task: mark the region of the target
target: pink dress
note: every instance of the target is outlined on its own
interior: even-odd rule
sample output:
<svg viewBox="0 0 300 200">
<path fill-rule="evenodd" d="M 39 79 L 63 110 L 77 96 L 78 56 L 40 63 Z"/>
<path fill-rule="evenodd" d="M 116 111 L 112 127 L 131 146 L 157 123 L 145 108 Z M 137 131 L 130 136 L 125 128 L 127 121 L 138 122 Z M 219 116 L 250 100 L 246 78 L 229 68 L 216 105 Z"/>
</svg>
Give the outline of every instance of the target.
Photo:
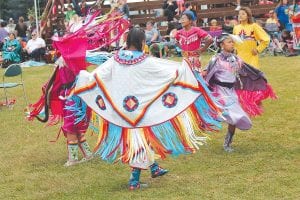
<svg viewBox="0 0 300 200">
<path fill-rule="evenodd" d="M 84 118 L 78 122 L 77 123 L 77 119 L 76 112 L 83 112 L 83 103 L 81 99 L 77 96 L 75 94 L 71 99 L 63 100 L 62 101 L 62 105 L 63 109 L 62 113 L 63 121 L 62 130 L 64 133 L 75 134 L 85 133 L 87 129 L 89 124 L 90 114 L 90 110 L 88 107 Z M 60 67 L 58 72 L 59 74 L 61 86 L 60 91 L 60 96 L 65 97 L 69 95 L 76 77 L 72 71 L 72 70 L 67 67 Z M 73 107 L 76 103 L 79 107 L 78 111 L 75 111 L 67 108 L 72 107 Z"/>
<path fill-rule="evenodd" d="M 198 27 L 192 27 L 191 29 L 187 31 L 183 29 L 180 30 L 176 33 L 175 38 L 180 45 L 182 50 L 182 55 L 190 61 L 192 66 L 194 70 L 201 70 L 200 54 L 198 51 L 201 47 L 201 42 L 211 37 L 207 32 L 202 29 Z"/>
</svg>

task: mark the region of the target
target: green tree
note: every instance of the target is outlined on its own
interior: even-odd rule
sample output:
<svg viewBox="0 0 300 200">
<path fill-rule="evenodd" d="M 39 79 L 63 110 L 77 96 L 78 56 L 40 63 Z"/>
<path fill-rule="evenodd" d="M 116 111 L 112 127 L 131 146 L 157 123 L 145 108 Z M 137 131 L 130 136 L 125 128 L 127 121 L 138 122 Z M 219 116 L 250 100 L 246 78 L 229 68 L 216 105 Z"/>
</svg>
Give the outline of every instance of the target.
<svg viewBox="0 0 300 200">
<path fill-rule="evenodd" d="M 32 9 L 34 6 L 34 0 L 0 0 L 0 18 L 6 20 L 10 18 L 14 18 L 16 21 L 18 18 L 18 17 L 22 16 L 26 19 L 27 19 L 27 15 L 28 9 Z M 47 1 L 48 0 L 37 0 L 37 2 L 40 8 L 40 12 L 38 13 L 42 13 L 43 9 L 44 8 Z"/>
</svg>

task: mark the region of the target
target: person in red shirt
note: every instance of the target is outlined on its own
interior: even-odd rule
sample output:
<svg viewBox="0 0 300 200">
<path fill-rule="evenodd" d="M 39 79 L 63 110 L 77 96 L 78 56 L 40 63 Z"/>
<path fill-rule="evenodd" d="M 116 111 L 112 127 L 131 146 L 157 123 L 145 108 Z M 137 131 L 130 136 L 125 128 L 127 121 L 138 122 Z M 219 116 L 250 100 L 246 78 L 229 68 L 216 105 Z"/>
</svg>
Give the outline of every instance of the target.
<svg viewBox="0 0 300 200">
<path fill-rule="evenodd" d="M 190 62 L 192 69 L 200 72 L 201 71 L 201 67 L 200 56 L 210 45 L 213 41 L 212 37 L 205 31 L 201 28 L 192 26 L 193 22 L 193 19 L 191 14 L 187 13 L 183 13 L 181 18 L 180 21 L 182 25 L 183 29 L 180 30 L 176 33 L 175 38 L 179 47 L 182 49 L 182 53 L 183 57 L 187 58 Z M 201 46 L 202 42 L 205 45 Z"/>
</svg>

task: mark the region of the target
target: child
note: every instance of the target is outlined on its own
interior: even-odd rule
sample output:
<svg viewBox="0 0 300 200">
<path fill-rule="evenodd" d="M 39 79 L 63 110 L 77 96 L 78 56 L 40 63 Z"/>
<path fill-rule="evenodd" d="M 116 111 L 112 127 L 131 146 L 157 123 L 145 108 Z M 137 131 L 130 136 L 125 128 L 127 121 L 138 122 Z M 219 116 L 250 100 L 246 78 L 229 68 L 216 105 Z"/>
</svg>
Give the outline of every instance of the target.
<svg viewBox="0 0 300 200">
<path fill-rule="evenodd" d="M 62 117 L 63 123 L 61 129 L 67 139 L 68 159 L 64 166 L 67 167 L 81 163 L 92 159 L 93 155 L 85 138 L 84 134 L 87 129 L 89 124 L 90 112 L 86 105 L 79 97 L 75 96 L 71 99 L 65 99 L 70 93 L 76 77 L 74 71 L 71 70 L 64 61 L 61 56 L 56 63 L 56 68 L 52 76 L 47 84 L 43 87 L 44 94 L 39 101 L 35 104 L 30 106 L 29 120 L 33 120 L 33 117 L 37 117 L 41 121 L 46 123 L 49 119 L 48 125 L 53 125 L 57 124 Z M 45 119 L 40 119 L 39 116 L 40 112 L 43 107 L 45 107 Z M 74 104 L 81 106 L 77 111 L 68 109 Z M 83 155 L 83 159 L 79 161 L 78 155 L 78 151 L 79 147 Z M 78 115 L 80 112 L 83 113 L 81 120 L 77 120 Z M 50 109 L 51 113 L 48 113 Z"/>
<path fill-rule="evenodd" d="M 73 7 L 70 3 L 67 7 L 67 11 L 65 15 L 65 19 L 68 24 L 72 18 L 72 16 L 76 14 L 76 13 L 73 9 Z"/>
<path fill-rule="evenodd" d="M 193 19 L 191 14 L 185 11 L 182 15 L 180 20 L 183 28 L 176 33 L 175 38 L 177 40 L 178 46 L 182 49 L 182 53 L 183 57 L 188 58 L 191 64 L 192 69 L 197 71 L 201 71 L 201 68 L 200 55 L 205 52 L 208 47 L 212 44 L 213 41 L 211 36 L 205 31 L 198 27 L 196 27 L 192 26 L 193 22 Z M 204 42 L 204 46 L 202 48 L 201 45 L 202 42 Z"/>
<path fill-rule="evenodd" d="M 224 33 L 218 40 L 222 52 L 212 58 L 206 70 L 205 80 L 207 81 L 212 89 L 213 93 L 219 100 L 220 105 L 224 110 L 226 114 L 224 116 L 225 120 L 228 124 L 228 131 L 224 143 L 224 150 L 227 152 L 233 152 L 231 145 L 236 128 L 243 130 L 247 130 L 251 128 L 252 123 L 248 115 L 260 115 L 262 112 L 261 101 L 267 98 L 276 98 L 271 88 L 267 83 L 261 72 L 249 66 L 245 65 L 242 60 L 233 54 L 234 48 L 234 42 L 230 35 Z M 252 102 L 254 98 L 255 102 Z"/>
<path fill-rule="evenodd" d="M 191 15 L 192 13 L 193 22 L 193 26 L 197 26 L 197 15 L 196 11 L 195 11 L 190 3 L 185 3 L 184 6 L 185 7 L 185 11 L 183 12 L 191 11 L 192 12 Z"/>
<path fill-rule="evenodd" d="M 177 155 L 195 152 L 203 141 L 203 137 L 195 136 L 196 132 L 202 130 L 215 130 L 219 125 L 212 116 L 216 115 L 218 110 L 205 87 L 204 82 L 198 82 L 185 60 L 182 64 L 176 62 L 147 56 L 142 52 L 145 44 L 145 35 L 143 30 L 139 28 L 133 28 L 128 32 L 127 42 L 128 50 L 120 50 L 114 56 L 92 72 L 81 71 L 78 77 L 74 94 L 79 95 L 97 115 L 92 118 L 97 131 L 99 129 L 99 139 L 94 153 L 106 161 L 114 162 L 119 160 L 131 166 L 132 170 L 129 185 L 130 191 L 146 186 L 140 183 L 140 174 L 142 169 L 151 169 L 151 177 L 155 178 L 169 172 L 162 168 L 155 162 L 156 158 L 164 158 L 168 155 Z"/>
<path fill-rule="evenodd" d="M 35 118 L 42 122 L 47 122 L 50 126 L 59 123 L 62 118 L 63 123 L 61 129 L 67 139 L 68 158 L 64 166 L 67 167 L 75 165 L 92 159 L 93 155 L 85 138 L 84 134 L 88 128 L 90 116 L 90 111 L 86 104 L 77 96 L 75 95 L 68 99 L 67 98 L 70 94 L 75 82 L 76 76 L 80 70 L 86 69 L 85 55 L 86 51 L 84 44 L 84 39 L 80 37 L 74 37 L 66 35 L 64 39 L 53 37 L 53 45 L 62 55 L 57 61 L 55 71 L 47 83 L 43 86 L 43 94 L 38 102 L 29 106 L 28 120 L 32 120 Z M 79 148 L 83 155 L 82 160 L 79 160 L 78 153 Z M 78 106 L 77 110 L 70 108 L 74 105 Z M 77 54 L 70 54 L 70 52 L 74 52 L 76 48 Z M 44 113 L 44 119 L 40 116 L 43 111 Z M 78 44 L 83 44 L 79 46 Z"/>
<path fill-rule="evenodd" d="M 209 27 L 209 31 L 217 31 L 222 29 L 219 25 L 218 27 L 218 23 L 216 19 L 212 19 L 210 23 L 212 25 Z"/>
<path fill-rule="evenodd" d="M 163 58 L 164 55 L 165 57 L 164 48 L 164 44 L 162 43 L 154 43 L 153 45 L 152 43 L 149 49 L 149 54 L 155 56 L 153 57 Z"/>
</svg>

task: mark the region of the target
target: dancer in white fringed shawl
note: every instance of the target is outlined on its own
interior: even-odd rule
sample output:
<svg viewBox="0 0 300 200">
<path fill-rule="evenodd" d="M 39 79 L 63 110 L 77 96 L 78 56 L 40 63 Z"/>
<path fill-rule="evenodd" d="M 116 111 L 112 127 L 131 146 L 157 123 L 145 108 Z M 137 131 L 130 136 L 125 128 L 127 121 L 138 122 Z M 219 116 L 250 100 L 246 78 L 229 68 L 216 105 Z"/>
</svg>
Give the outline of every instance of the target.
<svg viewBox="0 0 300 200">
<path fill-rule="evenodd" d="M 95 150 L 95 154 L 108 161 L 113 162 L 120 160 L 124 163 L 128 163 L 132 168 L 132 172 L 129 182 L 129 189 L 136 189 L 141 187 L 139 179 L 141 170 L 150 167 L 152 178 L 166 174 L 167 170 L 160 168 L 155 161 L 156 158 L 164 158 L 169 154 L 175 156 L 182 154 L 194 153 L 205 141 L 205 137 L 198 135 L 204 131 L 213 131 L 219 129 L 220 124 L 216 119 L 219 113 L 219 109 L 215 105 L 203 80 L 199 75 L 192 72 L 189 61 L 185 60 L 181 63 L 149 57 L 142 52 L 145 41 L 145 35 L 142 29 L 134 28 L 129 31 L 127 41 L 128 49 L 117 52 L 115 56 L 107 61 L 92 72 L 80 71 L 73 94 L 79 96 L 94 112 L 92 129 L 100 134 Z"/>
</svg>

